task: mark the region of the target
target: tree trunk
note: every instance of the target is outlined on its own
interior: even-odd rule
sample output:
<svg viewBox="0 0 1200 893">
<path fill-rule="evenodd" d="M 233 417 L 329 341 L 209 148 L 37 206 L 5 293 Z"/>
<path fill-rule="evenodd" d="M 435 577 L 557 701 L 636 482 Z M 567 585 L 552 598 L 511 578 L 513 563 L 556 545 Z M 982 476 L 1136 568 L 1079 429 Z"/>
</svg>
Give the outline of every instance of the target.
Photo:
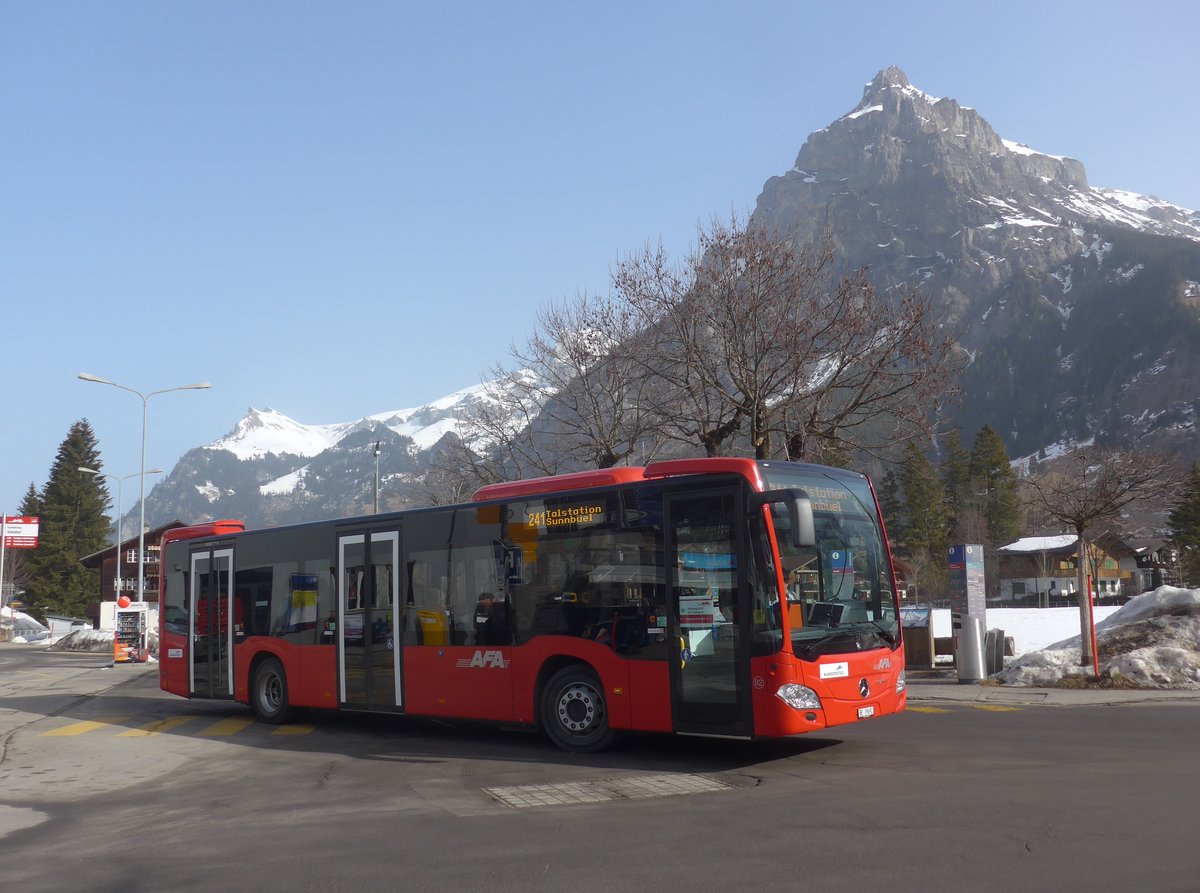
<svg viewBox="0 0 1200 893">
<path fill-rule="evenodd" d="M 1090 607 L 1090 593 L 1087 587 L 1086 572 L 1087 567 L 1086 556 L 1086 546 L 1082 530 L 1077 529 L 1078 540 L 1077 563 L 1077 573 L 1081 636 L 1081 667 L 1093 666 L 1092 641 L 1092 615 Z"/>
</svg>

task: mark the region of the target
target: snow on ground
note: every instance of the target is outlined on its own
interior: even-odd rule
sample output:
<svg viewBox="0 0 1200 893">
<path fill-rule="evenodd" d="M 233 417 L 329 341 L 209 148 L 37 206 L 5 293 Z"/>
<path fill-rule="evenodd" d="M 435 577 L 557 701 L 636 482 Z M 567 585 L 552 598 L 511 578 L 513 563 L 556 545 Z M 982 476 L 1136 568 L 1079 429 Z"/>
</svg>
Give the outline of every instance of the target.
<svg viewBox="0 0 1200 893">
<path fill-rule="evenodd" d="M 1003 630 L 1006 637 L 1013 637 L 1016 656 L 1043 649 L 1074 634 L 1077 639 L 1080 626 L 1080 615 L 1077 607 L 1048 608 L 997 608 L 989 607 L 986 612 L 986 628 Z M 952 636 L 951 621 L 951 611 L 947 609 L 934 609 L 933 614 L 934 635 L 939 638 Z M 1096 606 L 1094 612 L 1097 623 L 1119 610 L 1117 606 Z"/>
<path fill-rule="evenodd" d="M 1100 672 L 1102 677 L 1123 676 L 1141 688 L 1200 689 L 1200 589 L 1182 589 L 1166 586 L 1136 597 L 1119 608 L 1097 608 L 1095 613 Z M 1071 609 L 988 610 L 987 627 L 1004 629 L 1006 635 L 1014 635 L 1019 656 L 994 678 L 1006 685 L 1050 686 L 1070 677 L 1092 677 L 1093 667 L 1080 667 L 1079 610 Z M 1072 616 L 1075 634 L 1047 644 L 1040 642 L 1049 630 L 1061 631 L 1060 623 L 1067 623 L 1066 612 Z M 1037 615 L 1064 611 L 1064 620 L 1049 619 L 1035 623 Z M 1032 619 L 1016 615 L 1035 614 Z"/>
<path fill-rule="evenodd" d="M 14 635 L 12 641 L 19 644 L 46 641 L 50 635 L 49 629 L 30 615 L 10 607 L 0 607 L 0 625 L 7 629 L 11 627 Z"/>
</svg>

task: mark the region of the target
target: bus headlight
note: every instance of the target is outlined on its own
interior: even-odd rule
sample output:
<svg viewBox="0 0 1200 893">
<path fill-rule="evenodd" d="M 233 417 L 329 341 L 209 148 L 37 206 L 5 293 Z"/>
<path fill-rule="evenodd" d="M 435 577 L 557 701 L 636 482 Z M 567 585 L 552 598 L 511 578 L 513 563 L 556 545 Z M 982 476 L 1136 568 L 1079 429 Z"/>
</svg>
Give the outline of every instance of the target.
<svg viewBox="0 0 1200 893">
<path fill-rule="evenodd" d="M 906 689 L 905 671 L 901 670 L 897 677 L 895 690 L 896 694 L 902 694 Z"/>
<path fill-rule="evenodd" d="M 811 689 L 795 683 L 789 683 L 781 686 L 774 694 L 791 707 L 800 710 L 822 709 L 822 705 L 818 695 Z"/>
</svg>

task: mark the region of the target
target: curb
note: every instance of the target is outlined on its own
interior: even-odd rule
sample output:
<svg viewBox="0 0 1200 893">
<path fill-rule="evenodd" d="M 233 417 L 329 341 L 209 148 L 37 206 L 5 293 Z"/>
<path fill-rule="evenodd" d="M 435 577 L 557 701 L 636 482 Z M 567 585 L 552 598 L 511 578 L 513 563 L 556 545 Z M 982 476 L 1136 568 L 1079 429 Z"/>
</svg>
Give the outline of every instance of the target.
<svg viewBox="0 0 1200 893">
<path fill-rule="evenodd" d="M 1138 703 L 1200 703 L 1200 690 L 1156 689 L 1090 689 L 1040 688 L 917 680 L 908 681 L 908 698 L 910 702 L 938 701 L 1019 706 L 1114 706 Z"/>
</svg>

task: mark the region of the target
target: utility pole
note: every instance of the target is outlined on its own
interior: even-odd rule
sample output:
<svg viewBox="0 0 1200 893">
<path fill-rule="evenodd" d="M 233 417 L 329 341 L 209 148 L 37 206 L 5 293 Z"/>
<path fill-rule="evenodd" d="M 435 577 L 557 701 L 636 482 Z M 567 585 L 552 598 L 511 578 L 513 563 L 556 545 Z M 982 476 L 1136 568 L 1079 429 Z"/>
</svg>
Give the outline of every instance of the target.
<svg viewBox="0 0 1200 893">
<path fill-rule="evenodd" d="M 374 476 L 374 489 L 373 514 L 378 514 L 379 510 L 380 470 L 381 441 L 377 441 L 374 448 L 375 467 Z"/>
</svg>

